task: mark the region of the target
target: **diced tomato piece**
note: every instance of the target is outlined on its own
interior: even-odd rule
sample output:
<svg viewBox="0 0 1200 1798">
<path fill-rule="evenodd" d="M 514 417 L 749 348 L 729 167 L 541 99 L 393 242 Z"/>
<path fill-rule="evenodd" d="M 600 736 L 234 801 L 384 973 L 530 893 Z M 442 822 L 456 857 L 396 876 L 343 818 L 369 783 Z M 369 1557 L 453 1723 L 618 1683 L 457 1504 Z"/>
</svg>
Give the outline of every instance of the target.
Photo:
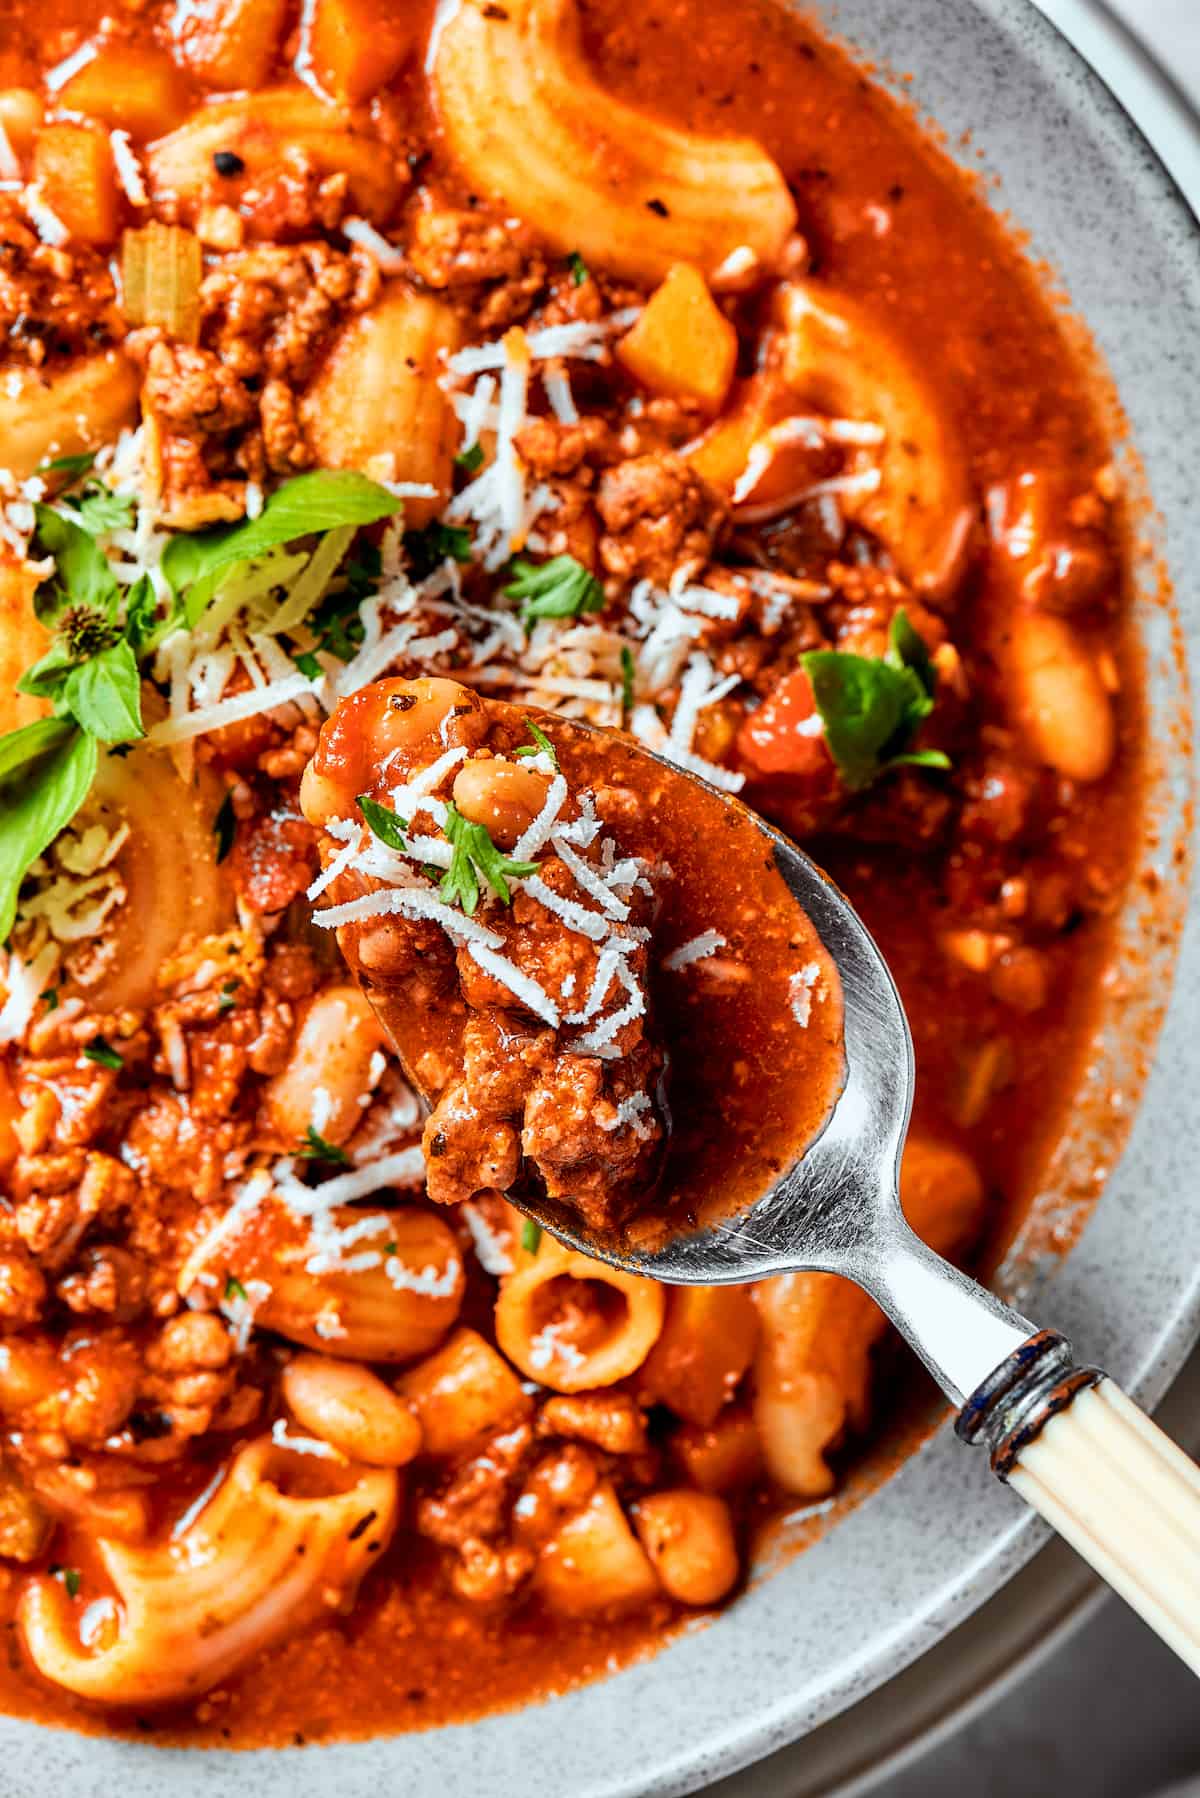
<svg viewBox="0 0 1200 1798">
<path fill-rule="evenodd" d="M 745 720 L 737 741 L 741 759 L 763 774 L 813 775 L 830 772 L 832 765 L 809 677 L 801 668 L 783 677 L 763 704 Z"/>
</svg>

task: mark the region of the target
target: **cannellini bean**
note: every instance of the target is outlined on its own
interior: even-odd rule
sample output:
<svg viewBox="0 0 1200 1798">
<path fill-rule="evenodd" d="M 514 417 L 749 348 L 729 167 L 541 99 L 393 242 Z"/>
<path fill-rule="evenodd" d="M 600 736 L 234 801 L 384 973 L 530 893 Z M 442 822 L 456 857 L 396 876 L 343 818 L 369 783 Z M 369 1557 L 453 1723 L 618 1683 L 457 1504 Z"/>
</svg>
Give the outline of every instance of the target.
<svg viewBox="0 0 1200 1798">
<path fill-rule="evenodd" d="M 1112 706 L 1097 664 L 1071 624 L 1052 613 L 1027 611 L 1014 614 L 1007 645 L 1009 669 L 1015 691 L 1014 709 L 1040 759 L 1070 779 L 1087 782 L 1099 779 L 1109 769 L 1115 750 L 1115 729 Z"/>
<path fill-rule="evenodd" d="M 300 1354 L 289 1363 L 282 1378 L 283 1397 L 301 1426 L 356 1461 L 373 1466 L 399 1466 L 407 1464 L 421 1450 L 422 1429 L 413 1411 L 373 1372 L 362 1365 L 313 1354 Z"/>
<path fill-rule="evenodd" d="M 393 782 L 402 783 L 408 769 L 429 765 L 450 747 L 476 748 L 488 731 L 480 697 L 460 683 L 441 678 L 407 680 L 399 678 L 373 683 L 342 704 L 323 730 L 318 748 L 304 775 L 301 787 L 301 806 L 309 822 L 320 828 L 330 817 L 349 815 L 358 794 L 374 787 L 381 764 L 388 763 Z"/>
<path fill-rule="evenodd" d="M 464 764 L 454 780 L 453 799 L 458 809 L 470 822 L 485 825 L 496 844 L 511 849 L 542 810 L 549 788 L 549 778 L 538 772 L 490 757 Z"/>
<path fill-rule="evenodd" d="M 635 1521 L 638 1536 L 666 1592 L 681 1602 L 694 1605 L 714 1604 L 724 1597 L 738 1578 L 739 1563 L 728 1506 L 719 1496 L 686 1489 L 674 1489 L 653 1494 L 637 1503 Z"/>
<path fill-rule="evenodd" d="M 310 1126 L 331 1143 L 340 1144 L 349 1137 L 362 1115 L 361 1099 L 368 1092 L 371 1057 L 382 1048 L 385 1038 L 372 1010 L 358 988 L 348 984 L 328 988 L 313 997 L 301 1019 L 287 1065 L 266 1084 L 266 1106 L 271 1123 L 289 1146 L 303 1141 Z"/>
</svg>

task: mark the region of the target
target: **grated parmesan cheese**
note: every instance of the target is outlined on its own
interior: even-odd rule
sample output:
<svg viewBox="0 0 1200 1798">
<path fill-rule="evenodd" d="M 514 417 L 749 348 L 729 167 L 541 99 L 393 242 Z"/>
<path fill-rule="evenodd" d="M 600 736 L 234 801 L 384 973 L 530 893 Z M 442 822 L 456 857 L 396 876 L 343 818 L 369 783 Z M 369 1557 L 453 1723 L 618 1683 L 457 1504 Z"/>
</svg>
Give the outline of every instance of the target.
<svg viewBox="0 0 1200 1798">
<path fill-rule="evenodd" d="M 113 128 L 109 134 L 114 166 L 120 184 L 131 205 L 141 208 L 149 204 L 149 197 L 138 158 L 131 146 L 130 136 L 127 130 Z"/>
<path fill-rule="evenodd" d="M 811 962 L 799 969 L 789 978 L 789 997 L 792 1013 L 798 1025 L 805 1029 L 810 1022 L 813 1000 L 822 996 L 822 990 L 817 984 L 820 974 L 819 963 Z"/>
<path fill-rule="evenodd" d="M 727 939 L 713 928 L 701 933 L 678 947 L 663 959 L 662 966 L 669 971 L 679 971 L 695 962 L 712 955 L 719 949 L 727 946 Z"/>
</svg>

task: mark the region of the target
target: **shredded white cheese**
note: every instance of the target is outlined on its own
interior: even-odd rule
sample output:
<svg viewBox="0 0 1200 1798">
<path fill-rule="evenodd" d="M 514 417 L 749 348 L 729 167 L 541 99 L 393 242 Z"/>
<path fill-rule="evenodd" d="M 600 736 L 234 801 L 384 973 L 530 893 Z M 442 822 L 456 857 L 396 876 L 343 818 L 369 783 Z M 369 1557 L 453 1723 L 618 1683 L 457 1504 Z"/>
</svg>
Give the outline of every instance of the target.
<svg viewBox="0 0 1200 1798">
<path fill-rule="evenodd" d="M 679 971 L 695 962 L 712 955 L 719 949 L 727 946 L 727 939 L 713 928 L 701 933 L 678 947 L 663 959 L 662 966 L 669 971 Z"/>
</svg>

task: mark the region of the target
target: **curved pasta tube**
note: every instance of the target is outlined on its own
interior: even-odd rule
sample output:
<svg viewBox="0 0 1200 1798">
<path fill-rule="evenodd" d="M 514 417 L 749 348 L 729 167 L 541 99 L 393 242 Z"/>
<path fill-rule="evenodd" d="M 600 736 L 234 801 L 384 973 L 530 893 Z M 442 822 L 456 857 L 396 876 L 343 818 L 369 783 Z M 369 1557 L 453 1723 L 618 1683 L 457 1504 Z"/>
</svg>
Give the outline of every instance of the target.
<svg viewBox="0 0 1200 1798">
<path fill-rule="evenodd" d="M 93 1653 L 79 1642 L 67 1594 L 57 1579 L 34 1578 L 23 1592 L 17 1615 L 27 1652 L 42 1676 L 84 1697 L 112 1704 L 161 1703 L 197 1695 L 213 1686 L 257 1652 L 327 1608 L 331 1590 L 347 1600 L 390 1537 L 397 1515 L 398 1479 L 393 1470 L 356 1469 L 350 1487 L 318 1497 L 290 1496 L 278 1482 L 290 1458 L 265 1437 L 240 1451 L 221 1486 L 187 1528 L 155 1546 L 142 1548 L 102 1539 L 95 1546 L 119 1606 L 115 1634 Z"/>
<path fill-rule="evenodd" d="M 597 84 L 582 55 L 574 0 L 507 0 L 503 8 L 460 0 L 434 39 L 430 80 L 450 151 L 478 192 L 519 214 L 558 251 L 578 250 L 589 263 L 634 280 L 655 282 L 676 262 L 692 263 L 710 278 L 733 251 L 747 247 L 765 270 L 777 264 L 796 223 L 796 210 L 779 169 L 758 144 L 743 138 L 712 138 L 677 129 L 616 99 Z"/>
<path fill-rule="evenodd" d="M 352 1271 L 309 1272 L 306 1265 L 316 1254 L 305 1227 L 272 1205 L 228 1248 L 227 1264 L 240 1280 L 261 1279 L 271 1290 L 256 1311 L 256 1322 L 309 1348 L 352 1360 L 403 1362 L 427 1353 L 439 1344 L 458 1316 L 465 1284 L 461 1251 L 452 1230 L 439 1218 L 416 1207 L 363 1211 L 341 1206 L 333 1211 L 333 1224 L 339 1232 L 375 1224 L 346 1248 L 346 1258 L 374 1249 L 382 1257 L 377 1265 Z"/>
<path fill-rule="evenodd" d="M 965 450 L 938 394 L 909 355 L 870 312 L 846 296 L 808 280 L 790 283 L 779 291 L 778 312 L 782 328 L 778 375 L 787 388 L 826 414 L 879 424 L 885 434 L 881 448 L 871 456 L 881 475 L 877 489 L 853 500 L 853 515 L 886 545 L 903 576 L 918 589 L 938 596 L 949 591 L 962 573 L 976 511 L 968 481 Z"/>
<path fill-rule="evenodd" d="M 354 209 L 378 223 L 388 215 L 398 193 L 393 161 L 372 137 L 355 132 L 351 111 L 325 101 L 304 89 L 269 89 L 201 107 L 185 124 L 149 146 L 144 161 L 155 201 L 172 200 L 188 222 L 207 204 L 238 204 L 245 192 L 258 189 L 277 172 L 286 151 L 298 149 L 321 175 L 345 172 Z M 241 159 L 242 170 L 234 176 L 217 174 L 213 159 L 217 152 L 231 152 Z"/>
<path fill-rule="evenodd" d="M 867 1423 L 872 1350 L 886 1329 L 885 1316 L 860 1288 L 834 1274 L 791 1273 L 761 1281 L 754 1289 L 762 1329 L 755 1361 L 753 1413 L 769 1475 L 787 1491 L 815 1499 L 832 1491 L 835 1481 L 826 1456 L 848 1431 L 860 1431 Z M 906 1216 L 916 1232 L 942 1254 L 962 1252 L 978 1229 L 984 1198 L 982 1183 L 972 1161 L 957 1148 L 930 1139 L 912 1138 L 906 1147 L 901 1178 L 901 1197 Z"/>
<path fill-rule="evenodd" d="M 638 1389 L 653 1402 L 662 1403 L 688 1422 L 709 1427 L 732 1396 L 753 1358 L 758 1332 L 758 1318 L 750 1291 L 746 1286 L 698 1286 L 674 1287 L 667 1293 L 664 1327 L 641 1370 Z"/>
<path fill-rule="evenodd" d="M 625 1273 L 562 1246 L 543 1235 L 538 1251 L 502 1281 L 495 1314 L 497 1340 L 505 1356 L 530 1378 L 555 1391 L 570 1393 L 609 1385 L 632 1374 L 643 1364 L 662 1330 L 665 1310 L 665 1290 L 653 1280 Z"/>
<path fill-rule="evenodd" d="M 25 368 L 7 368 L 0 383 L 0 462 L 19 479 L 26 479 L 49 458 L 95 449 L 116 439 L 122 429 L 136 420 L 140 379 L 130 359 L 118 350 L 109 350 L 48 372 Z"/>
<path fill-rule="evenodd" d="M 392 282 L 374 307 L 352 319 L 342 330 L 300 402 L 301 417 L 317 461 L 328 467 L 351 467 L 378 478 L 427 484 L 437 489 L 436 497 L 406 501 L 406 522 L 419 527 L 436 515 L 450 495 L 457 426 L 453 412 L 437 380 L 444 367 L 442 357 L 459 347 L 463 328 L 456 314 L 441 301 Z"/>
<path fill-rule="evenodd" d="M 193 781 L 184 780 L 166 754 L 139 744 L 126 756 L 101 755 L 90 797 L 79 820 L 81 827 L 100 822 L 111 833 L 123 828 L 128 832 L 112 863 L 127 896 L 111 917 L 104 930 L 118 942 L 118 951 L 98 980 L 87 986 L 89 1002 L 104 1010 L 145 1006 L 154 998 L 161 967 L 187 937 L 202 938 L 219 933 L 233 918 L 233 900 L 213 860 L 213 821 L 221 799 L 221 784 L 209 771 L 197 770 Z"/>
</svg>

